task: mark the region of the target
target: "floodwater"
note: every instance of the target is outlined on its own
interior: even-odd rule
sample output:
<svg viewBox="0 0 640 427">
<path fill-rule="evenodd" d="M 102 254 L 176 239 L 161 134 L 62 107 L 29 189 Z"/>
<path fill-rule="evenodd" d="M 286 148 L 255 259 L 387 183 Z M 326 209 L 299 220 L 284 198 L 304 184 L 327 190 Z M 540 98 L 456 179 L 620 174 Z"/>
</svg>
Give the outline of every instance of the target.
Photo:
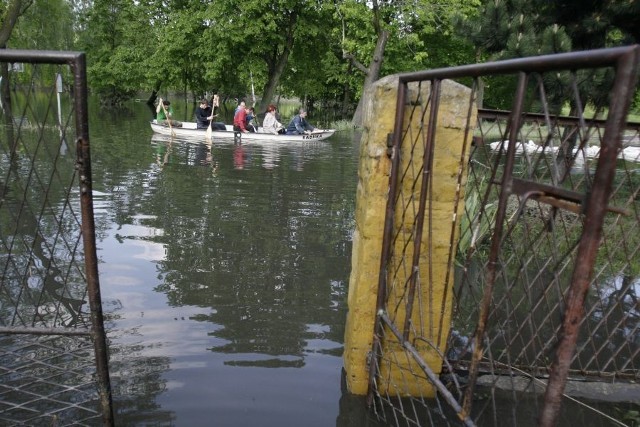
<svg viewBox="0 0 640 427">
<path fill-rule="evenodd" d="M 351 131 L 339 132 L 327 141 L 300 143 L 235 144 L 231 141 L 191 142 L 154 136 L 149 127 L 150 111 L 144 103 L 132 103 L 127 110 L 112 112 L 90 107 L 91 148 L 96 231 L 100 278 L 108 334 L 116 426 L 302 426 L 371 427 L 380 425 L 366 409 L 363 399 L 343 393 L 341 379 L 343 340 L 352 238 L 360 135 Z M 500 390 L 477 425 L 499 425 L 498 420 L 508 423 L 517 411 L 519 425 L 534 425 L 541 404 L 539 397 L 501 396 Z M 560 425 L 605 425 L 599 417 L 572 402 L 564 402 Z M 603 402 L 601 410 L 637 419 L 637 408 Z M 638 289 L 635 283 L 626 307 L 636 313 Z M 478 393 L 479 405 L 487 402 L 488 393 Z M 435 425 L 449 425 L 449 421 L 437 418 Z M 595 311 L 594 322 L 600 322 L 602 313 Z M 403 422 L 389 416 L 388 424 Z M 424 426 L 435 422 L 424 419 Z"/>
<path fill-rule="evenodd" d="M 149 111 L 145 103 L 134 103 L 129 111 L 118 113 L 100 112 L 100 121 L 90 122 L 92 168 L 100 281 L 108 331 L 116 425 L 235 426 L 314 426 L 351 425 L 352 415 L 340 415 L 342 351 L 354 216 L 359 136 L 351 131 L 337 133 L 328 141 L 299 144 L 236 145 L 232 142 L 195 143 L 153 136 L 148 124 Z"/>
</svg>

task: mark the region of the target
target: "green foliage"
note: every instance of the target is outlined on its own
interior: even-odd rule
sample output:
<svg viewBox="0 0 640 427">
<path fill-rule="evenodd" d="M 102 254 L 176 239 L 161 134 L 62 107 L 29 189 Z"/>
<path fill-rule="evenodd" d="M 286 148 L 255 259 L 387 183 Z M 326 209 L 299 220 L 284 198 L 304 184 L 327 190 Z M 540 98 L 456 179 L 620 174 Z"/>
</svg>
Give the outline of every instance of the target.
<svg viewBox="0 0 640 427">
<path fill-rule="evenodd" d="M 636 90 L 632 103 L 631 108 L 632 113 L 635 113 L 636 115 L 640 113 L 640 90 Z M 636 121 L 640 121 L 640 120 L 636 120 Z"/>
<path fill-rule="evenodd" d="M 27 8 L 14 27 L 11 38 L 8 44 L 8 48 L 51 50 L 71 50 L 73 46 L 73 18 L 72 11 L 68 2 L 64 0 L 34 0 L 33 4 Z"/>
<path fill-rule="evenodd" d="M 633 427 L 640 426 L 640 411 L 636 409 L 630 409 L 624 410 L 616 408 L 616 412 L 618 413 L 620 418 L 624 421 L 629 423 L 629 425 Z"/>
<path fill-rule="evenodd" d="M 334 29 L 336 36 L 341 37 L 341 48 L 343 52 L 353 55 L 355 59 L 366 67 L 371 63 L 377 40 L 377 30 L 385 30 L 390 34 L 384 53 L 381 74 L 385 75 L 427 68 L 455 65 L 474 60 L 472 47 L 455 34 L 454 17 L 465 18 L 474 14 L 480 3 L 478 0 L 471 1 L 455 0 L 440 1 L 422 0 L 411 2 L 379 1 L 379 20 L 377 21 L 370 2 L 353 0 L 348 0 L 336 3 L 336 18 L 342 24 Z M 344 82 L 356 96 L 360 96 L 363 88 L 364 74 L 354 68 L 347 71 L 343 78 Z"/>
<path fill-rule="evenodd" d="M 140 73 L 135 61 L 138 52 L 130 42 L 132 35 L 128 30 L 133 24 L 130 20 L 134 15 L 130 2 L 121 0 L 115 1 L 96 0 L 83 18 L 83 25 L 85 30 L 81 32 L 78 47 L 87 53 L 89 87 L 101 96 L 104 103 L 117 103 L 131 95 L 136 85 L 136 76 Z"/>
<path fill-rule="evenodd" d="M 279 0 L 266 3 L 253 0 L 240 2 L 233 0 L 222 0 L 207 5 L 205 16 L 207 25 L 202 34 L 205 44 L 197 50 L 204 56 L 211 59 L 207 68 L 207 78 L 220 92 L 230 94 L 239 98 L 250 94 L 251 75 L 254 79 L 256 91 L 264 92 L 269 85 L 279 85 L 282 74 L 297 73 L 299 62 L 295 62 L 294 51 L 305 57 L 313 55 L 313 63 L 317 65 L 318 55 L 322 55 L 329 44 L 321 42 L 328 32 L 326 29 L 329 24 L 324 18 L 322 3 L 311 3 L 289 0 Z M 295 91 L 290 88 L 284 91 L 291 93 Z"/>
<path fill-rule="evenodd" d="M 517 81 L 515 77 L 511 75 L 496 75 L 484 79 L 485 88 L 484 107 L 493 109 L 510 110 L 512 107 L 513 95 L 516 89 Z"/>
<path fill-rule="evenodd" d="M 331 123 L 330 127 L 331 129 L 335 129 L 338 131 L 349 131 L 353 130 L 353 127 L 350 121 L 344 120 L 338 120 L 340 121 L 335 121 Z"/>
<path fill-rule="evenodd" d="M 219 0 L 212 2 L 197 0 L 35 0 L 16 25 L 8 47 L 19 48 L 82 50 L 87 52 L 90 89 L 102 95 L 105 102 L 116 103 L 137 91 L 178 90 L 198 97 L 215 90 L 225 96 L 246 98 L 250 93 L 252 76 L 257 97 L 281 95 L 336 104 L 343 100 L 356 101 L 361 95 L 364 78 L 362 70 L 374 62 L 373 54 L 381 30 L 390 34 L 380 60 L 382 64 L 380 75 L 457 65 L 481 61 L 534 55 L 629 43 L 638 39 L 639 2 L 601 2 L 526 0 L 418 0 L 411 2 L 377 1 L 378 9 L 366 0 L 342 0 L 334 2 L 289 0 L 257 1 Z M 503 103 L 513 86 L 498 80 L 486 82 L 496 90 L 486 92 L 486 104 L 499 108 L 510 108 Z M 607 76 L 594 76 L 596 83 L 585 102 L 598 103 L 602 100 Z M 552 86 L 559 82 L 547 81 Z"/>
<path fill-rule="evenodd" d="M 138 91 L 180 91 L 198 97 L 216 90 L 225 97 L 245 98 L 249 95 L 252 76 L 257 96 L 271 98 L 276 94 L 336 104 L 345 100 L 356 102 L 362 90 L 364 74 L 344 56 L 348 52 L 365 68 L 371 63 L 379 31 L 388 31 L 390 35 L 386 51 L 382 53 L 382 74 L 469 62 L 474 56 L 471 46 L 460 41 L 454 33 L 453 16 L 457 13 L 470 17 L 480 1 L 450 0 L 443 1 L 423 0 L 412 2 L 378 1 L 378 10 L 365 0 L 345 0 L 334 2 L 289 0 L 260 1 L 256 0 L 219 0 L 212 2 L 197 0 L 54 0 L 35 0 L 35 8 L 11 41 L 15 47 L 74 49 L 87 52 L 90 90 L 101 95 L 102 102 L 115 105 Z"/>
<path fill-rule="evenodd" d="M 639 2 L 605 2 L 574 0 L 551 2 L 544 0 L 484 0 L 484 4 L 479 14 L 470 20 L 456 19 L 458 32 L 465 36 L 476 48 L 477 57 L 493 60 L 548 54 L 612 46 L 637 42 L 640 30 L 627 22 L 638 23 L 640 10 Z M 611 74 L 600 72 L 592 74 L 582 74 L 578 76 L 583 104 L 592 104 L 597 111 L 608 102 L 606 97 L 611 84 Z M 515 87 L 492 84 L 497 91 L 486 90 L 484 102 L 495 108 L 511 108 L 504 102 Z M 560 92 L 567 77 L 561 76 L 557 78 L 545 77 L 551 108 L 555 110 L 562 108 L 558 100 L 564 95 Z"/>
</svg>

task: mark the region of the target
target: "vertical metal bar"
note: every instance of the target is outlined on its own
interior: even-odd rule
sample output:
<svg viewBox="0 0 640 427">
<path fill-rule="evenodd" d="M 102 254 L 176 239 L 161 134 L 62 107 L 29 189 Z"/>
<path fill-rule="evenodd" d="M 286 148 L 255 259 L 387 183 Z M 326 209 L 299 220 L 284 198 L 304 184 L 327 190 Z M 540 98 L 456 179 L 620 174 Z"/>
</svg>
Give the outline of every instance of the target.
<svg viewBox="0 0 640 427">
<path fill-rule="evenodd" d="M 76 113 L 77 151 L 77 165 L 80 176 L 81 223 L 83 241 L 88 292 L 88 296 L 91 312 L 92 334 L 95 355 L 103 422 L 105 426 L 114 426 L 112 397 L 108 365 L 108 356 L 99 282 L 95 235 L 92 189 L 91 168 L 89 145 L 88 115 L 86 71 L 86 59 L 85 54 L 81 52 L 71 64 L 73 68 L 75 93 L 74 101 Z"/>
<path fill-rule="evenodd" d="M 502 236 L 506 211 L 507 201 L 511 193 L 512 172 L 514 167 L 516 146 L 520 125 L 525 93 L 528 77 L 526 73 L 520 71 L 517 89 L 509 125 L 509 140 L 504 171 L 502 177 L 499 203 L 496 214 L 496 221 L 491 246 L 486 277 L 486 283 L 480 307 L 477 327 L 473 337 L 474 345 L 469 373 L 469 380 L 465 392 L 463 406 L 463 416 L 470 415 L 475 386 L 477 379 L 479 364 L 484 354 L 484 338 L 489 313 L 491 306 L 491 301 L 498 268 L 498 257 Z"/>
<path fill-rule="evenodd" d="M 426 145 L 424 146 L 421 190 L 417 215 L 416 231 L 414 235 L 413 255 L 410 281 L 407 299 L 403 336 L 404 341 L 409 340 L 409 334 L 417 280 L 419 273 L 420 254 L 426 207 L 428 190 L 432 175 L 432 168 L 437 116 L 439 105 L 441 82 L 438 78 L 431 83 L 431 109 L 429 113 L 429 121 L 427 131 Z M 430 265 L 431 263 L 431 257 L 427 257 Z M 433 327 L 433 322 L 429 322 L 432 329 Z M 429 233 L 429 238 L 431 241 L 431 233 Z M 431 271 L 431 264 L 428 270 Z M 430 241 L 429 248 L 432 246 Z"/>
<path fill-rule="evenodd" d="M 451 280 L 452 268 L 456 254 L 456 229 L 460 228 L 458 214 L 463 183 L 462 182 L 466 165 L 466 157 L 467 149 L 471 134 L 474 130 L 471 126 L 471 121 L 474 110 L 477 112 L 476 101 L 476 95 L 478 88 L 478 79 L 474 79 L 469 100 L 463 142 L 461 151 L 457 176 L 456 189 L 450 234 L 449 247 L 450 248 L 447 260 L 447 269 L 444 284 L 444 292 L 441 303 L 440 312 L 445 314 L 446 310 L 446 305 L 448 300 L 449 284 Z M 436 345 L 440 345 L 442 337 L 442 332 L 444 328 L 444 324 L 445 316 L 441 315 L 437 331 L 438 331 L 437 337 L 435 341 Z"/>
<path fill-rule="evenodd" d="M 640 47 L 636 46 L 631 52 L 620 56 L 616 65 L 616 74 L 608 120 L 605 129 L 592 190 L 586 204 L 584 228 L 578 247 L 577 256 L 578 262 L 573 271 L 570 287 L 565 300 L 566 306 L 555 357 L 551 368 L 549 380 L 545 393 L 544 403 L 539 426 L 548 427 L 555 425 L 559 412 L 571 362 L 575 351 L 578 334 L 584 315 L 584 303 L 588 290 L 602 234 L 602 225 L 616 169 L 616 160 L 627 115 L 637 76 L 638 63 L 640 58 Z"/>
<path fill-rule="evenodd" d="M 400 80 L 398 86 L 394 131 L 392 139 L 391 164 L 389 191 L 386 207 L 381 254 L 376 305 L 376 315 L 374 326 L 369 374 L 369 380 L 367 398 L 367 406 L 372 404 L 379 359 L 377 360 L 384 330 L 384 325 L 380 318 L 380 314 L 384 312 L 386 304 L 387 284 L 387 267 L 391 251 L 391 245 L 395 212 L 395 205 L 400 164 L 400 158 L 406 98 L 408 90 L 407 83 Z"/>
</svg>

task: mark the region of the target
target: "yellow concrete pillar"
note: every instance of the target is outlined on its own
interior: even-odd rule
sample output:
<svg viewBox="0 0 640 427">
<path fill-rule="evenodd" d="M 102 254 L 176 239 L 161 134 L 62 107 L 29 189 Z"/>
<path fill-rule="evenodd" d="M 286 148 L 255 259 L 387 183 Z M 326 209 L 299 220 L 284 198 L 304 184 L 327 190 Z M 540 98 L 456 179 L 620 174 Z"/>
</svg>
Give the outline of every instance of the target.
<svg viewBox="0 0 640 427">
<path fill-rule="evenodd" d="M 367 95 L 368 102 L 364 105 L 364 129 L 360 149 L 359 176 L 356 199 L 356 226 L 353 239 L 352 266 L 348 297 L 348 312 L 345 339 L 344 363 L 348 390 L 355 394 L 366 394 L 368 384 L 368 370 L 367 359 L 372 344 L 385 212 L 389 186 L 390 160 L 387 154 L 387 135 L 393 131 L 398 83 L 397 76 L 389 76 L 375 83 Z M 442 85 L 434 157 L 434 169 L 432 174 L 433 192 L 428 195 L 431 201 L 431 236 L 426 227 L 421 244 L 420 277 L 420 294 L 416 296 L 412 319 L 416 336 L 427 339 L 442 352 L 445 348 L 451 317 L 452 295 L 453 273 L 449 260 L 453 217 L 463 211 L 463 193 L 459 194 L 460 202 L 456 212 L 454 210 L 461 156 L 463 147 L 470 93 L 470 89 L 451 81 L 443 81 Z M 383 353 L 395 362 L 381 365 L 380 391 L 403 395 L 431 396 L 435 392 L 429 382 L 417 377 L 407 378 L 407 372 L 420 373 L 420 368 L 406 356 L 400 345 L 392 340 L 384 340 Z M 404 242 L 397 241 L 390 271 L 399 271 L 392 280 L 396 282 L 389 295 L 389 307 L 399 307 L 396 312 L 387 314 L 401 323 L 404 319 L 404 299 L 406 295 L 402 285 L 408 278 L 402 276 L 404 269 L 395 269 L 392 265 L 411 260 L 411 247 L 408 251 Z M 413 108 L 427 109 L 432 105 L 415 105 L 428 102 L 430 85 L 409 85 L 412 106 L 407 109 L 404 128 L 417 133 L 427 119 L 420 114 L 410 114 Z M 414 344 L 423 358 L 434 372 L 439 373 L 443 361 L 433 346 L 417 339 Z M 422 145 L 403 144 L 402 169 L 411 161 L 422 165 Z M 402 212 L 403 206 L 397 206 L 395 229 L 411 228 L 414 220 L 412 209 Z M 416 199 L 416 210 L 420 186 L 415 186 L 415 180 L 406 180 L 399 185 L 403 200 Z M 475 123 L 475 113 L 470 122 Z"/>
</svg>

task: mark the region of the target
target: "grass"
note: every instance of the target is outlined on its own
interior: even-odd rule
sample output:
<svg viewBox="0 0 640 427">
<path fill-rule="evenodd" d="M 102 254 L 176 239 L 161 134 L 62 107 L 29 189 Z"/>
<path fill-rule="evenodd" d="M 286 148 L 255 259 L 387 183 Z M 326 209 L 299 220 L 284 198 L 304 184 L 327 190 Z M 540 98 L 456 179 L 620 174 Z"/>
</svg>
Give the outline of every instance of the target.
<svg viewBox="0 0 640 427">
<path fill-rule="evenodd" d="M 351 121 L 345 120 L 338 120 L 340 121 L 336 121 L 332 122 L 330 128 L 338 130 L 353 130 L 354 126 L 352 125 Z"/>
</svg>

